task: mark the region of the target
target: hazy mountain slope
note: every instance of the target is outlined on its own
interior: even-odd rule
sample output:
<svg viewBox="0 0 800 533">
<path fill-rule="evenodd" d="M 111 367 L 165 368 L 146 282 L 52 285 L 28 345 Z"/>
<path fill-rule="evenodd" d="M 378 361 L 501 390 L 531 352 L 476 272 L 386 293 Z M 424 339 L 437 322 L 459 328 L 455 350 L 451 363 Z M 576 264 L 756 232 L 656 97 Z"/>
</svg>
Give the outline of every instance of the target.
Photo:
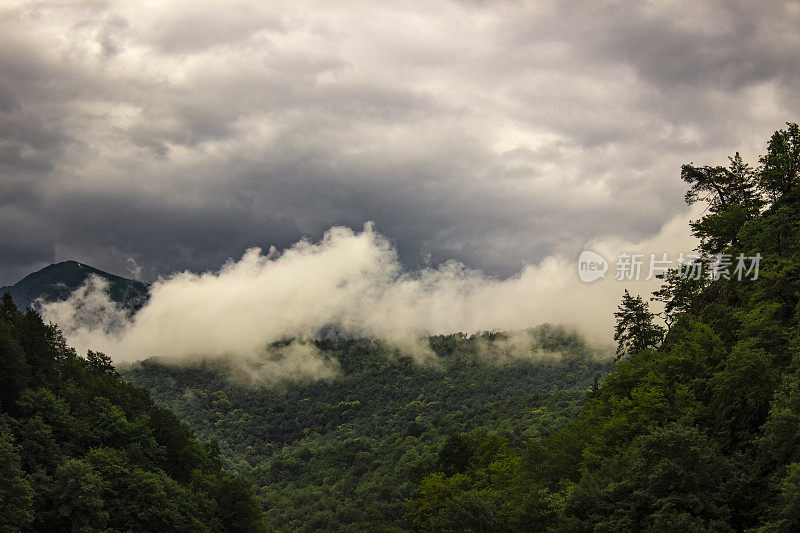
<svg viewBox="0 0 800 533">
<path fill-rule="evenodd" d="M 27 276 L 12 286 L 0 287 L 0 295 L 7 292 L 11 295 L 15 303 L 19 308 L 23 309 L 33 304 L 36 299 L 41 297 L 46 301 L 56 301 L 66 299 L 72 292 L 83 284 L 90 275 L 94 274 L 108 280 L 111 299 L 127 308 L 136 309 L 140 308 L 147 299 L 148 284 L 128 279 L 105 272 L 85 264 L 74 261 L 65 261 L 56 264 L 52 264 Z"/>
</svg>

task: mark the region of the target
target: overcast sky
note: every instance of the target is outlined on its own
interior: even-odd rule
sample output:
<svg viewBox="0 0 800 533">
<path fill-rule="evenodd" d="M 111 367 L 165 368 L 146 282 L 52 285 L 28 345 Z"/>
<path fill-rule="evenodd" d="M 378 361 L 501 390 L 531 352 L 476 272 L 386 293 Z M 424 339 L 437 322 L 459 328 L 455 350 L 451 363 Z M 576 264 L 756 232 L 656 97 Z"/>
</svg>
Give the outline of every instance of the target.
<svg viewBox="0 0 800 533">
<path fill-rule="evenodd" d="M 667 220 L 684 210 L 681 163 L 723 163 L 736 149 L 753 162 L 771 132 L 800 117 L 800 4 L 793 2 L 507 2 L 192 2 L 0 2 L 0 286 L 52 262 L 72 259 L 147 281 L 176 270 L 217 268 L 252 246 L 284 248 L 304 237 L 316 240 L 334 224 L 360 229 L 367 220 L 392 241 L 408 269 L 453 259 L 501 278 L 552 255 L 575 256 L 589 239 L 643 239 L 655 234 Z"/>
</svg>

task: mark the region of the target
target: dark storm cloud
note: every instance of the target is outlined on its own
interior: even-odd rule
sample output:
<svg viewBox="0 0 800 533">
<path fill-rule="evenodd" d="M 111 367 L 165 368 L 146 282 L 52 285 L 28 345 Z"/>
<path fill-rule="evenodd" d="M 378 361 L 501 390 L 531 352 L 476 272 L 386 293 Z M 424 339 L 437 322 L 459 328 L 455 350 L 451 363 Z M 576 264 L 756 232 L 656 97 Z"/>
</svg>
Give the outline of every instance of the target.
<svg viewBox="0 0 800 533">
<path fill-rule="evenodd" d="M 502 277 L 553 254 L 573 254 L 592 238 L 640 239 L 652 235 L 683 206 L 678 166 L 686 161 L 722 163 L 737 148 L 752 161 L 770 133 L 799 114 L 800 10 L 797 3 L 670 2 L 546 3 L 335 3 L 166 2 L 143 9 L 130 3 L 17 2 L 2 7 L 0 79 L 0 285 L 54 260 L 76 259 L 124 274 L 131 258 L 142 267 L 146 279 L 178 269 L 212 269 L 250 246 L 286 246 L 303 237 L 317 238 L 333 224 L 360 228 L 368 219 L 395 244 L 408 267 L 456 259 Z"/>
<path fill-rule="evenodd" d="M 170 272 L 183 269 L 188 265 L 200 271 L 220 267 L 228 258 L 241 256 L 242 251 L 252 246 L 288 246 L 294 241 L 286 235 L 296 236 L 299 232 L 290 222 L 279 217 L 218 201 L 203 205 L 170 204 L 167 200 L 154 197 L 126 198 L 111 194 L 84 193 L 66 195 L 49 208 L 54 212 L 52 219 L 55 225 L 69 228 L 82 236 L 81 242 L 62 244 L 61 254 L 80 257 L 92 255 L 107 263 L 123 265 L 128 257 L 158 257 L 159 270 Z M 161 273 L 147 264 L 142 265 L 144 277 L 151 278 Z"/>
<path fill-rule="evenodd" d="M 55 240 L 53 234 L 39 217 L 5 206 L 0 209 L 0 250 L 2 250 L 2 264 L 3 272 L 9 279 L 18 280 L 31 272 L 31 267 L 43 266 L 53 261 L 55 257 Z"/>
</svg>

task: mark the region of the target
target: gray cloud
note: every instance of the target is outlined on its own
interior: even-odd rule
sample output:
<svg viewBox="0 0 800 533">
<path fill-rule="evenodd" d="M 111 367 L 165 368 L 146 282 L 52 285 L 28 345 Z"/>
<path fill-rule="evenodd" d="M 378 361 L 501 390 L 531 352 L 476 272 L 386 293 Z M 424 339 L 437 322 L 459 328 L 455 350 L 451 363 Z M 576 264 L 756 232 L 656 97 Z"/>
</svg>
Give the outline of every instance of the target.
<svg viewBox="0 0 800 533">
<path fill-rule="evenodd" d="M 358 228 L 369 219 L 390 239 L 408 268 L 455 259 L 498 276 L 508 276 L 550 255 L 573 255 L 590 239 L 619 238 L 634 241 L 651 236 L 682 208 L 681 162 L 721 162 L 736 149 L 753 161 L 770 133 L 799 114 L 800 6 L 797 2 L 608 3 L 373 3 L 365 4 L 224 2 L 216 5 L 169 1 L 143 9 L 130 3 L 13 2 L 1 8 L 0 65 L 0 285 L 54 260 L 75 259 L 123 274 L 133 258 L 147 280 L 176 270 L 216 268 L 251 245 L 287 247 L 303 237 L 317 239 L 334 224 Z"/>
</svg>

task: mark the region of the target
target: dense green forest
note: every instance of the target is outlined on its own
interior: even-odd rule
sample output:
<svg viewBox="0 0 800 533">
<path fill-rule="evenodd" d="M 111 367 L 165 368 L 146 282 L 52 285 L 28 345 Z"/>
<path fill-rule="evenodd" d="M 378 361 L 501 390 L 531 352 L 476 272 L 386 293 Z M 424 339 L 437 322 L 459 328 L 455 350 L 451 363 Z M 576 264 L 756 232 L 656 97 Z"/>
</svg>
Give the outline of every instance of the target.
<svg viewBox="0 0 800 533">
<path fill-rule="evenodd" d="M 84 359 L 68 346 L 56 327 L 45 324 L 34 310 L 21 313 L 7 293 L 0 302 L 0 531 L 156 531 L 266 531 L 265 520 L 249 483 L 223 470 L 215 450 L 199 445 L 190 432 L 172 413 L 155 405 L 147 391 L 123 381 L 106 355 L 90 352 Z"/>
<path fill-rule="evenodd" d="M 429 341 L 438 358 L 437 364 L 421 366 L 381 341 L 332 339 L 315 342 L 323 355 L 337 360 L 341 375 L 333 379 L 301 383 L 289 381 L 269 389 L 235 382 L 222 361 L 211 361 L 195 367 L 171 366 L 152 358 L 122 372 L 126 379 L 149 389 L 160 404 L 169 408 L 198 433 L 199 439 L 216 442 L 226 467 L 249 478 L 258 488 L 272 525 L 281 530 L 321 531 L 328 530 L 406 530 L 405 506 L 423 475 L 440 464 L 439 449 L 451 434 L 471 433 L 519 447 L 534 438 L 548 435 L 576 416 L 595 378 L 608 372 L 610 358 L 600 359 L 579 336 L 562 328 L 541 326 L 528 333 L 525 353 L 515 355 L 501 349 L 508 335 L 500 333 L 467 336 L 462 334 L 431 337 Z"/>
</svg>

